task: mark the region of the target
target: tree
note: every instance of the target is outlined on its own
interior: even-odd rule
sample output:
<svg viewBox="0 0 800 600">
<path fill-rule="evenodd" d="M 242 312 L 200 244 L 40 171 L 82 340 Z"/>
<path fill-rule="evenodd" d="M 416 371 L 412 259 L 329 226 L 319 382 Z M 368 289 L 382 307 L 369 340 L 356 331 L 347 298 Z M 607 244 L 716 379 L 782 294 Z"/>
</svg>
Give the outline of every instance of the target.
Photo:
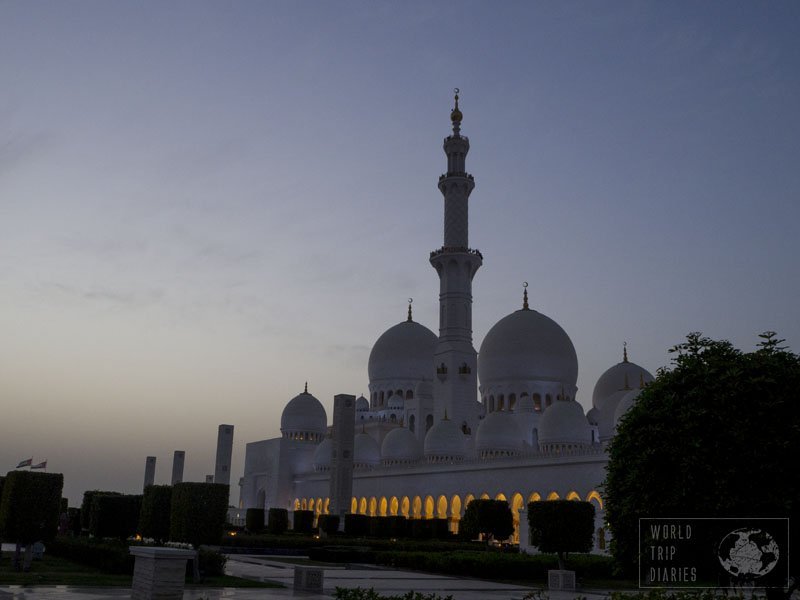
<svg viewBox="0 0 800 600">
<path fill-rule="evenodd" d="M 617 434 L 611 443 L 605 484 L 606 518 L 613 536 L 612 551 L 621 569 L 632 573 L 638 561 L 638 521 L 639 517 L 776 516 L 793 518 L 790 547 L 796 547 L 800 508 L 800 478 L 793 475 L 800 450 L 800 406 L 797 396 L 800 385 L 800 358 L 783 348 L 773 332 L 766 332 L 756 352 L 743 353 L 726 341 L 714 341 L 694 332 L 673 349 L 673 368 L 660 370 L 654 382 L 648 385 L 619 423 Z M 789 566 L 797 574 L 796 563 Z"/>
<path fill-rule="evenodd" d="M 19 569 L 19 555 L 22 544 L 26 546 L 24 570 L 29 571 L 32 557 L 32 544 L 38 540 L 47 541 L 53 539 L 57 533 L 61 496 L 63 485 L 63 474 L 58 474 L 27 471 L 10 471 L 5 479 L 0 500 L 0 538 L 16 544 L 14 561 L 15 567 Z"/>
<path fill-rule="evenodd" d="M 559 569 L 564 571 L 566 552 L 588 552 L 592 549 L 595 513 L 594 506 L 589 502 L 570 500 L 543 501 L 528 503 L 528 519 L 531 533 L 530 542 L 544 553 L 556 553 L 558 557 Z"/>
<path fill-rule="evenodd" d="M 512 535 L 514 530 L 512 513 L 507 502 L 503 500 L 479 499 L 473 499 L 467 506 L 463 517 L 460 523 L 460 534 L 472 540 L 480 534 L 484 535 L 487 542 L 491 539 L 502 540 L 506 539 Z"/>
<path fill-rule="evenodd" d="M 183 482 L 174 484 L 172 492 L 170 520 L 170 541 L 189 543 L 196 547 L 202 544 L 211 545 L 218 545 L 221 540 L 227 515 L 229 488 L 228 484 Z"/>
</svg>

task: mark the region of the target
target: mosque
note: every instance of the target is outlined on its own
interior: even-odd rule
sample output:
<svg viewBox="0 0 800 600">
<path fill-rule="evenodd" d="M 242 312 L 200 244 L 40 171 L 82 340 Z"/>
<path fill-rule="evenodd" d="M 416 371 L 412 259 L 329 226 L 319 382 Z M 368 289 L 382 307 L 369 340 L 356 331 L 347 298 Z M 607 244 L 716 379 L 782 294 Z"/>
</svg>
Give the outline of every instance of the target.
<svg viewBox="0 0 800 600">
<path fill-rule="evenodd" d="M 577 354 L 569 336 L 555 320 L 529 307 L 525 289 L 521 308 L 499 320 L 487 333 L 477 353 L 472 340 L 472 280 L 482 263 L 482 255 L 468 244 L 468 202 L 475 180 L 465 169 L 470 140 L 461 134 L 462 117 L 457 89 L 451 114 L 452 134 L 443 139 L 448 168 L 437 184 L 444 198 L 444 245 L 430 253 L 430 262 L 439 277 L 439 335 L 413 320 L 411 301 L 405 320 L 389 328 L 375 342 L 368 360 L 369 396 L 355 399 L 350 512 L 379 516 L 400 515 L 415 519 L 446 518 L 454 532 L 467 505 L 473 498 L 495 498 L 509 501 L 518 531 L 519 512 L 528 502 L 561 498 L 586 500 L 596 504 L 598 549 L 603 549 L 603 498 L 598 489 L 605 476 L 606 447 L 622 414 L 632 405 L 641 388 L 654 378 L 648 371 L 628 360 L 627 354 L 598 378 L 587 415 L 575 399 L 578 370 Z M 333 444 L 326 409 L 307 389 L 287 403 L 281 417 L 281 437 L 247 443 L 240 507 L 303 509 L 321 514 L 330 512 Z"/>
</svg>

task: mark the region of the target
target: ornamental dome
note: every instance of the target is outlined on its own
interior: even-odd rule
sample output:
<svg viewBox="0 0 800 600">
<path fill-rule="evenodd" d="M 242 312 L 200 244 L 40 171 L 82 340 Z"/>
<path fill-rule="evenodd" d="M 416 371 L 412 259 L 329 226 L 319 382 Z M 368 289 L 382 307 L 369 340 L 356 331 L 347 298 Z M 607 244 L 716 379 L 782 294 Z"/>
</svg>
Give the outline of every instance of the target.
<svg viewBox="0 0 800 600">
<path fill-rule="evenodd" d="M 377 442 L 368 434 L 363 432 L 356 435 L 354 439 L 354 467 L 365 467 L 369 468 L 379 465 L 381 460 L 380 449 Z"/>
<path fill-rule="evenodd" d="M 387 407 L 389 410 L 402 411 L 404 408 L 404 400 L 402 396 L 398 394 L 394 394 L 390 396 L 387 402 Z"/>
<path fill-rule="evenodd" d="M 355 407 L 356 412 L 365 412 L 369 411 L 369 402 L 363 395 L 356 398 L 356 409 Z"/>
<path fill-rule="evenodd" d="M 643 389 L 635 389 L 628 392 L 621 398 L 614 412 L 614 426 L 616 427 L 623 415 L 635 404 Z"/>
<path fill-rule="evenodd" d="M 580 404 L 574 400 L 557 400 L 544 411 L 540 421 L 538 433 L 538 440 L 541 447 L 556 445 L 590 445 L 592 441 L 591 428 Z"/>
<path fill-rule="evenodd" d="M 593 406 L 602 409 L 607 398 L 616 392 L 626 388 L 641 387 L 645 384 L 653 381 L 653 377 L 645 368 L 627 360 L 627 350 L 624 350 L 623 361 L 607 369 L 599 378 L 594 388 L 592 399 Z"/>
<path fill-rule="evenodd" d="M 592 425 L 597 425 L 599 418 L 599 413 L 598 408 L 592 407 L 586 414 L 587 421 Z"/>
<path fill-rule="evenodd" d="M 482 388 L 495 384 L 513 383 L 523 381 L 551 381 L 574 387 L 577 381 L 578 371 L 577 355 L 569 336 L 555 321 L 537 311 L 523 308 L 510 314 L 496 323 L 487 334 L 480 348 L 478 362 L 478 374 Z"/>
<path fill-rule="evenodd" d="M 327 416 L 323 404 L 306 390 L 302 393 L 296 396 L 285 406 L 281 418 L 281 433 L 297 432 L 302 433 L 312 433 L 323 435 L 327 432 Z"/>
<path fill-rule="evenodd" d="M 313 455 L 312 464 L 315 471 L 326 471 L 330 469 L 331 461 L 332 441 L 330 437 L 325 437 L 323 441 L 318 445 Z"/>
<path fill-rule="evenodd" d="M 481 422 L 478 428 L 475 441 L 475 449 L 481 457 L 518 454 L 523 449 L 524 437 L 515 419 L 514 413 L 505 411 L 490 412 Z"/>
<path fill-rule="evenodd" d="M 432 462 L 448 462 L 462 460 L 465 455 L 465 436 L 459 427 L 452 421 L 445 418 L 433 425 L 426 435 L 424 441 L 424 454 L 427 459 Z"/>
<path fill-rule="evenodd" d="M 370 354 L 368 364 L 368 376 L 371 383 L 383 380 L 433 380 L 434 372 L 434 352 L 437 342 L 437 337 L 432 331 L 420 324 L 409 320 L 395 325 L 382 334 L 375 343 Z"/>
<path fill-rule="evenodd" d="M 421 446 L 415 434 L 405 427 L 399 427 L 390 431 L 384 439 L 381 448 L 381 456 L 384 464 L 390 464 L 414 462 L 422 458 L 423 454 Z"/>
</svg>

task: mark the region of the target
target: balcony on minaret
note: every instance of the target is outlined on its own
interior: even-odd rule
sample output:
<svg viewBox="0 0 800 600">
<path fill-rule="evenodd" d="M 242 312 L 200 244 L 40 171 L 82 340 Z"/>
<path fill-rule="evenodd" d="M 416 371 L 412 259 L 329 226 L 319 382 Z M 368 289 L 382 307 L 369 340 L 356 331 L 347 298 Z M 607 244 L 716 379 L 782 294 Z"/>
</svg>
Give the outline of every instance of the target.
<svg viewBox="0 0 800 600">
<path fill-rule="evenodd" d="M 450 171 L 446 173 L 439 176 L 439 180 L 440 182 L 450 177 L 464 177 L 469 180 L 474 182 L 474 176 L 464 171 Z"/>
<path fill-rule="evenodd" d="M 465 247 L 452 247 L 444 246 L 436 250 L 430 252 L 430 258 L 432 259 L 437 256 L 444 254 L 452 254 L 459 253 L 473 255 L 477 257 L 482 260 L 483 258 L 481 252 L 478 250 Z"/>
</svg>

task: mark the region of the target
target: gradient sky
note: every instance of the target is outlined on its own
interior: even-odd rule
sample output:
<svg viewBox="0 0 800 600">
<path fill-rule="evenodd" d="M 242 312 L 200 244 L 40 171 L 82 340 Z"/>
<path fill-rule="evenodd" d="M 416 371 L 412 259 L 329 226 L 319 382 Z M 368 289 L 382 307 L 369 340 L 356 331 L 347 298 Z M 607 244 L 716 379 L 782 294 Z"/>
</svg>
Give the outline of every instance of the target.
<svg viewBox="0 0 800 600">
<path fill-rule="evenodd" d="M 447 133 L 454 86 L 462 88 L 463 130 L 473 144 L 467 163 L 477 182 L 471 198 L 471 245 L 482 250 L 485 261 L 474 282 L 475 347 L 495 321 L 521 306 L 521 282 L 530 281 L 531 306 L 560 322 L 575 343 L 580 365 L 578 400 L 588 408 L 597 376 L 621 358 L 622 341 L 628 340 L 631 359 L 652 371 L 670 362 L 667 349 L 695 330 L 751 350 L 763 330 L 776 330 L 795 351 L 800 343 L 798 256 L 800 252 L 800 2 L 767 2 L 246 2 L 0 1 L 0 447 L 1 471 L 30 456 L 65 474 L 65 492 L 74 506 L 87 488 L 140 492 L 146 455 L 158 456 L 156 483 L 169 483 L 173 450 L 186 450 L 186 480 L 212 473 L 217 424 L 235 424 L 233 483 L 242 474 L 245 443 L 278 435 L 281 408 L 305 383 L 330 411 L 334 393 L 366 393 L 368 350 L 383 330 L 405 318 L 406 297 L 414 297 L 415 319 L 436 330 L 438 281 L 427 254 L 442 244 L 442 199 L 435 185 L 446 164 L 440 143 Z"/>
</svg>

